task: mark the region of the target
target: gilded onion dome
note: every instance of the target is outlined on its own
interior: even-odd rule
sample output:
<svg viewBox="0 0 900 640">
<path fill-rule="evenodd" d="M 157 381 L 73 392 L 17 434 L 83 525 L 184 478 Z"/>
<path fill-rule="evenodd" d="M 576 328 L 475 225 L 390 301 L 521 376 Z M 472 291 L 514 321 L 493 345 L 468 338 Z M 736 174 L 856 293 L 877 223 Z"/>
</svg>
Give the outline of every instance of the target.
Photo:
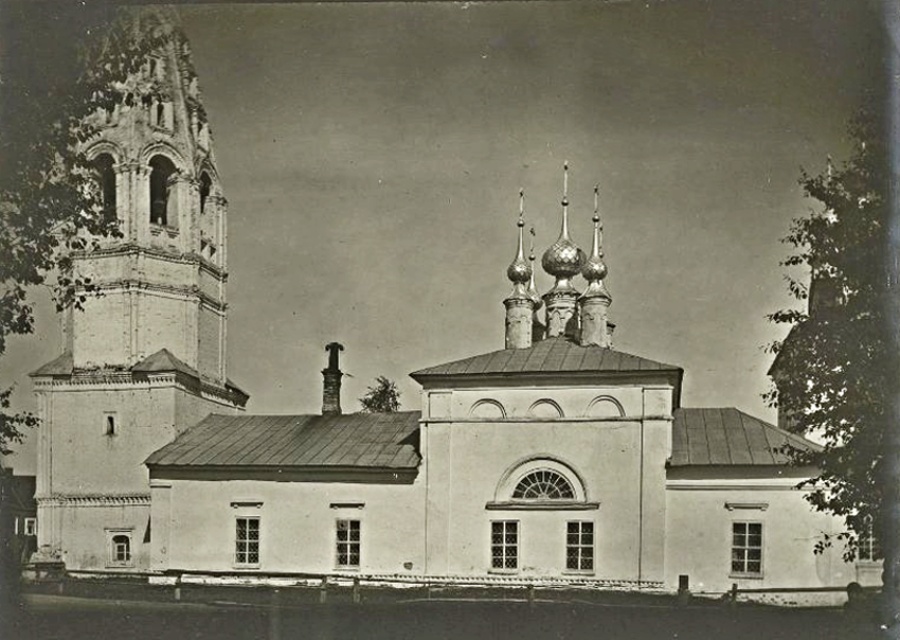
<svg viewBox="0 0 900 640">
<path fill-rule="evenodd" d="M 531 252 L 528 259 L 531 266 L 531 273 L 526 293 L 531 298 L 534 303 L 534 310 L 537 311 L 543 304 L 543 300 L 535 285 L 534 265 L 535 257 L 532 246 Z"/>
<path fill-rule="evenodd" d="M 582 297 L 604 296 L 610 298 L 609 294 L 602 281 L 608 273 L 608 268 L 603 260 L 602 243 L 602 225 L 598 211 L 598 197 L 599 187 L 595 186 L 594 195 L 594 215 L 592 219 L 594 224 L 594 232 L 591 256 L 586 261 L 581 272 L 584 278 L 588 281 L 589 285 Z"/>
<path fill-rule="evenodd" d="M 561 204 L 563 208 L 561 232 L 557 241 L 546 250 L 542 257 L 542 265 L 545 271 L 557 279 L 567 280 L 575 275 L 579 274 L 586 261 L 586 257 L 583 251 L 570 239 L 568 229 L 568 219 L 567 176 L 568 166 L 564 163 L 564 193 Z"/>
<path fill-rule="evenodd" d="M 523 241 L 523 229 L 525 225 L 524 218 L 524 191 L 520 191 L 520 205 L 519 218 L 517 222 L 518 230 L 518 242 L 517 253 L 514 259 L 507 269 L 507 278 L 514 284 L 516 291 L 520 291 L 524 292 L 524 286 L 532 279 L 533 271 L 531 264 L 525 260 L 524 256 Z"/>
<path fill-rule="evenodd" d="M 523 233 L 524 221 L 520 218 L 517 224 L 519 228 L 519 238 L 517 255 L 507 269 L 507 278 L 515 285 L 521 284 L 524 285 L 528 283 L 532 276 L 532 266 L 524 259 L 522 235 Z"/>
</svg>

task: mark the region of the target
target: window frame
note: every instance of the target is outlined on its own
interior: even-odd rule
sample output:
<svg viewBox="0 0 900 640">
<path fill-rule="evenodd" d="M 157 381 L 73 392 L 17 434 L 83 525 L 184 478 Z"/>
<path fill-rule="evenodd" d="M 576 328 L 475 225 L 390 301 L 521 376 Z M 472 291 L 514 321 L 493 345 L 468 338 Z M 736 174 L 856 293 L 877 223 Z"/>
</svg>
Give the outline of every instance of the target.
<svg viewBox="0 0 900 640">
<path fill-rule="evenodd" d="M 507 519 L 489 520 L 489 573 L 513 574 L 520 572 L 520 562 L 521 556 L 520 552 L 522 543 L 522 532 L 519 519 Z M 507 567 L 508 550 L 511 546 L 515 549 L 514 558 L 514 567 Z M 501 525 L 502 529 L 501 533 L 502 539 L 500 543 L 494 543 L 495 525 Z M 502 566 L 495 566 L 495 548 L 499 546 L 502 552 L 501 559 Z M 506 541 L 506 537 L 509 533 L 507 529 L 510 525 L 514 528 L 515 540 L 512 544 Z"/>
<path fill-rule="evenodd" d="M 543 503 L 564 502 L 572 502 L 578 500 L 578 494 L 574 485 L 568 477 L 554 469 L 539 467 L 530 470 L 519 478 L 513 486 L 511 497 L 512 500 L 518 502 L 539 502 Z M 547 497 L 543 496 L 531 497 L 523 495 L 519 497 L 517 494 L 525 482 L 540 474 L 544 474 L 550 477 L 554 476 L 564 483 L 562 486 L 567 490 L 570 495 L 557 497 Z M 526 493 L 542 482 L 548 482 L 545 480 L 533 480 L 531 484 L 524 489 L 522 493 Z M 552 486 L 559 491 L 560 486 L 557 482 L 553 482 Z"/>
<path fill-rule="evenodd" d="M 739 578 L 760 579 L 764 578 L 765 563 L 765 523 L 761 520 L 732 520 L 729 526 L 729 577 Z M 759 549 L 759 570 L 754 572 L 746 570 L 751 561 L 748 552 L 754 549 Z M 759 525 L 759 547 L 749 545 L 750 525 Z M 740 546 L 735 545 L 735 535 L 737 535 L 735 528 L 738 524 L 746 527 L 744 533 L 744 544 Z M 735 556 L 735 551 L 743 551 L 743 562 L 744 571 L 734 569 Z"/>
<path fill-rule="evenodd" d="M 23 516 L 23 529 L 22 534 L 26 536 L 37 536 L 37 520 L 36 516 Z"/>
<path fill-rule="evenodd" d="M 260 567 L 261 553 L 262 549 L 261 540 L 261 516 L 257 515 L 238 514 L 234 516 L 234 528 L 232 563 L 234 567 L 238 569 L 256 569 Z M 248 523 L 252 521 L 256 523 L 256 535 L 254 540 L 249 537 L 242 541 L 239 537 L 240 530 L 239 523 L 242 519 Z M 249 556 L 250 554 L 249 543 L 256 542 L 256 562 L 249 562 Z M 247 561 L 240 561 L 242 553 L 247 559 Z M 249 534 L 251 529 L 248 525 L 245 529 Z M 243 549 L 240 546 L 242 543 L 248 546 Z"/>
<path fill-rule="evenodd" d="M 591 575 L 595 574 L 596 562 L 596 526 L 594 520 L 566 520 L 564 552 L 565 554 L 564 573 L 573 573 Z M 573 548 L 577 553 L 577 567 L 571 567 L 569 563 L 570 559 L 570 552 Z M 572 525 L 576 525 L 579 529 L 575 534 L 578 538 L 577 542 L 570 543 L 571 529 Z M 589 556 L 590 566 L 586 568 L 581 565 L 585 559 L 583 555 L 585 550 L 589 550 Z M 584 529 L 587 525 L 590 529 L 589 533 L 591 541 L 587 544 L 582 541 L 585 533 Z"/>
<path fill-rule="evenodd" d="M 878 564 L 883 562 L 883 551 L 872 521 L 872 517 L 867 517 L 865 522 L 867 529 L 864 535 L 858 536 L 857 545 L 857 562 L 865 564 Z M 864 556 L 863 552 L 864 548 L 866 552 Z"/>
<path fill-rule="evenodd" d="M 335 534 L 334 541 L 334 565 L 336 570 L 343 571 L 359 571 L 361 566 L 362 554 L 362 518 L 349 518 L 339 517 L 334 520 L 334 530 Z M 347 523 L 347 540 L 341 540 L 341 527 L 342 523 Z M 354 546 L 356 551 L 356 564 L 351 563 Z M 356 524 L 356 540 L 353 540 L 353 525 Z M 342 555 L 346 557 L 347 561 L 342 564 L 341 560 Z"/>
<path fill-rule="evenodd" d="M 117 412 L 108 411 L 103 413 L 103 435 L 105 436 L 112 437 L 118 435 L 119 431 L 119 425 Z"/>
<path fill-rule="evenodd" d="M 112 568 L 131 568 L 135 566 L 134 529 L 106 529 L 107 567 Z M 118 559 L 118 550 L 116 538 L 123 537 L 126 539 L 126 551 L 127 557 L 123 559 Z"/>
</svg>

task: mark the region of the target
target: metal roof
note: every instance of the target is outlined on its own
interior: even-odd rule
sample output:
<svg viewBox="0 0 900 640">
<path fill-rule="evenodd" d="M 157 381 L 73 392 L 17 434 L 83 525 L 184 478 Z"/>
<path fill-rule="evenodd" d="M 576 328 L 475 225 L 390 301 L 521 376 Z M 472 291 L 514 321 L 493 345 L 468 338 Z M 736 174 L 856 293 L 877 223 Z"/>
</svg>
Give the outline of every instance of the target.
<svg viewBox="0 0 900 640">
<path fill-rule="evenodd" d="M 673 444 L 670 466 L 709 465 L 778 465 L 787 463 L 789 458 L 777 450 L 787 444 L 805 450 L 819 450 L 818 445 L 797 435 L 785 431 L 734 408 L 681 408 L 674 411 Z"/>
<path fill-rule="evenodd" d="M 190 377 L 199 381 L 200 377 L 197 370 L 185 363 L 175 356 L 167 349 L 163 348 L 130 367 L 131 372 L 144 374 L 151 373 L 176 372 Z M 29 374 L 33 377 L 56 376 L 71 376 L 77 373 L 92 373 L 93 370 L 78 370 L 74 368 L 73 356 L 71 352 L 65 352 L 58 357 Z M 226 379 L 224 387 L 228 390 L 232 391 L 243 397 L 243 401 L 238 401 L 242 406 L 250 396 L 230 379 Z"/>
<path fill-rule="evenodd" d="M 339 415 L 231 415 L 211 414 L 195 426 L 180 434 L 174 441 L 153 453 L 145 462 L 148 466 L 225 466 L 335 468 L 416 469 L 420 459 L 417 449 L 418 412 L 397 412 L 393 413 L 359 413 Z"/>
<path fill-rule="evenodd" d="M 542 339 L 526 349 L 505 349 L 423 369 L 410 374 L 414 379 L 425 378 L 432 376 L 465 376 L 495 374 L 601 372 L 647 372 L 654 371 L 681 372 L 681 368 L 673 365 L 662 363 L 608 348 L 596 346 L 582 346 L 565 337 Z"/>
<path fill-rule="evenodd" d="M 241 467 L 248 468 L 335 468 L 415 470 L 420 462 L 417 435 L 420 412 L 360 413 L 341 415 L 228 415 L 212 414 L 151 455 L 145 462 L 149 466 L 191 468 Z M 820 449 L 818 445 L 733 408 L 690 408 L 674 410 L 673 447 L 670 466 L 782 465 L 789 461 L 778 449 L 787 444 L 809 450 Z"/>
</svg>

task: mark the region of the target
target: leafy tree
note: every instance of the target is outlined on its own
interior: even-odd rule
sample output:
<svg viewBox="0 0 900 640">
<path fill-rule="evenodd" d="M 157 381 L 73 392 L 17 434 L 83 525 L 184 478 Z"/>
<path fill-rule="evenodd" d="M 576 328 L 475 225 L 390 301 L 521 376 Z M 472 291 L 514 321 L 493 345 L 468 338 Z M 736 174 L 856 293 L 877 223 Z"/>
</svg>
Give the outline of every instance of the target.
<svg viewBox="0 0 900 640">
<path fill-rule="evenodd" d="M 94 169 L 80 152 L 104 123 L 104 114 L 135 99 L 134 78 L 147 53 L 167 36 L 160 23 L 136 9 L 118 8 L 105 3 L 9 3 L 1 13 L 0 40 L 3 44 L 0 66 L 3 88 L 0 97 L 0 213 L 0 358 L 11 335 L 31 334 L 34 324 L 33 295 L 37 287 L 49 286 L 58 310 L 82 305 L 93 284 L 74 273 L 72 257 L 92 248 L 100 238 L 119 235 L 116 217 L 107 214 Z M 10 443 L 22 441 L 23 429 L 37 424 L 34 415 L 10 412 L 10 389 L 0 391 L 0 453 L 8 453 Z"/>
<path fill-rule="evenodd" d="M 806 499 L 817 509 L 843 518 L 844 531 L 819 543 L 817 551 L 837 541 L 843 544 L 845 560 L 854 559 L 860 537 L 874 531 L 880 538 L 885 559 L 885 585 L 892 579 L 891 559 L 897 557 L 894 465 L 885 448 L 896 425 L 892 419 L 892 400 L 897 389 L 897 350 L 892 337 L 888 269 L 889 177 L 886 140 L 880 119 L 863 112 L 853 119 L 848 130 L 854 146 L 849 159 L 837 168 L 829 160 L 827 169 L 819 175 L 803 173 L 800 181 L 807 196 L 820 202 L 819 209 L 794 221 L 786 241 L 794 251 L 782 264 L 789 267 L 803 267 L 811 285 L 788 276 L 789 291 L 807 308 L 778 311 L 770 316 L 771 321 L 793 325 L 787 339 L 772 346 L 777 355 L 771 371 L 776 386 L 767 396 L 793 432 L 814 436 L 824 444 L 820 451 L 788 451 L 794 464 L 815 466 L 820 473 L 806 484 L 811 490 Z"/>
<path fill-rule="evenodd" d="M 381 413 L 386 413 L 397 412 L 400 408 L 400 393 L 395 383 L 384 376 L 378 376 L 374 385 L 367 388 L 367 392 L 359 400 L 364 412 Z"/>
</svg>

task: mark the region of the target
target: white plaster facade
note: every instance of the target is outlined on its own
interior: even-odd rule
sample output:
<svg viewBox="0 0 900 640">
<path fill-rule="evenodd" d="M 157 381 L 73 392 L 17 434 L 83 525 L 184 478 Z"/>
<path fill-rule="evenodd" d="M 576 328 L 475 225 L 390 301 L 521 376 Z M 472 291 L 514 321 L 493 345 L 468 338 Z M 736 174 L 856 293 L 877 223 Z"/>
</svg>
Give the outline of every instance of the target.
<svg viewBox="0 0 900 640">
<path fill-rule="evenodd" d="M 717 595 L 731 588 L 842 587 L 852 580 L 872 584 L 878 579 L 871 566 L 844 563 L 835 552 L 815 556 L 815 541 L 838 526 L 833 518 L 812 512 L 795 485 L 803 478 L 781 466 L 672 466 L 676 414 L 680 407 L 681 369 L 649 366 L 567 369 L 561 362 L 540 371 L 413 375 L 423 385 L 422 408 L 414 439 L 418 463 L 400 473 L 387 468 L 361 471 L 351 462 L 333 469 L 264 465 L 245 468 L 143 464 L 150 454 L 173 445 L 207 414 L 238 412 L 248 398 L 226 379 L 226 204 L 218 184 L 208 127 L 198 114 L 198 95 L 184 40 L 176 37 L 156 59 L 154 80 L 167 83 L 171 101 L 119 109 L 108 115 L 110 127 L 86 148 L 88 154 L 110 153 L 116 168 L 116 210 L 125 236 L 76 261 L 81 274 L 90 276 L 103 292 L 66 317 L 66 354 L 33 374 L 42 418 L 37 489 L 40 557 L 63 561 L 68 569 L 268 576 L 390 576 L 404 579 L 497 582 L 543 581 L 674 591 L 686 575 L 693 590 Z M 536 298 L 523 287 L 530 273 L 519 264 L 520 302 L 510 324 L 512 352 L 543 348 L 549 341 L 531 343 Z M 752 576 L 733 573 L 734 522 L 760 525 L 760 569 Z M 176 167 L 167 189 L 172 207 L 165 225 L 151 217 L 151 159 L 163 154 Z M 577 291 L 567 283 L 548 318 L 548 339 L 564 341 L 570 326 L 579 327 Z M 560 499 L 532 499 L 515 495 L 533 472 L 546 472 L 566 483 L 568 494 Z M 603 289 L 603 316 L 592 317 L 591 356 L 611 352 L 605 311 L 611 298 Z M 557 255 L 550 264 L 567 278 L 577 271 L 578 254 L 570 239 L 561 237 L 569 262 Z M 355 563 L 341 563 L 342 523 L 353 523 Z M 596 218 L 593 285 L 600 281 L 597 227 Z M 575 543 L 581 556 L 573 568 L 570 553 Z M 240 437 L 228 445 L 239 452 Z"/>
<path fill-rule="evenodd" d="M 240 411 L 248 397 L 227 380 L 225 365 L 226 335 L 226 203 L 222 195 L 186 39 L 163 13 L 151 9 L 139 15 L 134 28 L 163 31 L 171 35 L 124 87 L 129 96 L 111 112 L 94 114 L 102 129 L 82 150 L 89 162 L 105 158 L 112 173 L 98 175 L 110 211 L 116 216 L 122 236 L 100 239 L 100 248 L 73 256 L 75 275 L 90 279 L 95 289 L 78 291 L 88 296 L 82 310 L 71 309 L 63 315 L 63 355 L 32 374 L 41 422 L 38 447 L 38 561 L 63 561 L 68 569 L 137 570 L 149 568 L 150 491 L 145 457 L 210 412 Z M 171 175 L 154 177 L 154 163 L 173 167 Z M 114 536 L 121 558 L 114 557 Z"/>
</svg>

